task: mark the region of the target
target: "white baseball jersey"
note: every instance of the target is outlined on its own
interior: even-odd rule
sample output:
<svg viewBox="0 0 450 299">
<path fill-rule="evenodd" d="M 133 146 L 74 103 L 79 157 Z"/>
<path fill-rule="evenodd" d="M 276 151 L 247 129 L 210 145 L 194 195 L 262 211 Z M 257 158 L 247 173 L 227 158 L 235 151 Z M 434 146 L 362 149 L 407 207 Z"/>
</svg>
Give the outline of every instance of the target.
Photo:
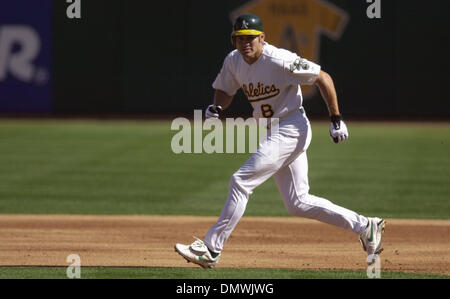
<svg viewBox="0 0 450 299">
<path fill-rule="evenodd" d="M 221 90 L 231 96 L 235 94 L 240 87 L 247 97 L 253 107 L 253 116 L 257 119 L 261 117 L 275 117 L 280 118 L 301 107 L 303 100 L 300 85 L 304 84 L 309 85 L 314 83 L 317 78 L 321 68 L 317 64 L 301 58 L 297 55 L 287 50 L 277 48 L 265 42 L 263 48 L 262 54 L 257 61 L 250 65 L 245 61 L 239 52 L 235 50 L 228 54 L 221 70 L 213 84 L 213 88 Z"/>
</svg>

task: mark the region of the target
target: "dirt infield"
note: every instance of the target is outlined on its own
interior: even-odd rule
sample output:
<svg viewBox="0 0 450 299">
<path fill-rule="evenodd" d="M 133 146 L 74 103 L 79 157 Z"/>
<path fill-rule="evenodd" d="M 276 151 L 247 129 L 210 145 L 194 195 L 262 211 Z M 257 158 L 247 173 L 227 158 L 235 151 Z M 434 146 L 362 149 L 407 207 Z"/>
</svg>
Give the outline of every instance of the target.
<svg viewBox="0 0 450 299">
<path fill-rule="evenodd" d="M 216 221 L 217 217 L 177 216 L 91 216 L 69 215 L 0 215 L 0 266 L 68 266 L 67 256 L 74 253 L 81 257 L 81 266 L 129 266 L 196 267 L 190 263 L 186 263 L 173 249 L 174 242 L 192 243 L 191 235 L 203 237 L 209 227 Z M 293 218 L 243 217 L 226 246 L 219 267 L 244 268 L 336 269 L 366 270 L 365 260 L 366 255 L 362 250 L 356 235 L 339 228 L 307 219 Z M 443 274 L 450 275 L 450 220 L 411 220 L 387 219 L 386 231 L 383 241 L 385 250 L 381 255 L 381 263 L 382 271 L 399 271 Z"/>
</svg>

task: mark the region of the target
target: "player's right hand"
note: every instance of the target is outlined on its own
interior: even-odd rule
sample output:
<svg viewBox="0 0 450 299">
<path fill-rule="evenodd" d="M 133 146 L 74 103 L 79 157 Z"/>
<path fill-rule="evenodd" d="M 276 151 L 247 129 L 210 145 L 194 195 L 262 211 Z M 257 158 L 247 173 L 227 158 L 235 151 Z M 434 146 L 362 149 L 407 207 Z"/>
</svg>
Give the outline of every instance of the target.
<svg viewBox="0 0 450 299">
<path fill-rule="evenodd" d="M 343 120 L 341 115 L 335 115 L 331 117 L 330 131 L 330 135 L 332 139 L 335 143 L 338 143 L 343 141 L 347 139 L 349 135 L 347 127 Z"/>
<path fill-rule="evenodd" d="M 205 115 L 206 119 L 213 118 L 219 118 L 219 114 L 222 110 L 222 107 L 214 104 L 210 104 L 205 111 Z"/>
</svg>

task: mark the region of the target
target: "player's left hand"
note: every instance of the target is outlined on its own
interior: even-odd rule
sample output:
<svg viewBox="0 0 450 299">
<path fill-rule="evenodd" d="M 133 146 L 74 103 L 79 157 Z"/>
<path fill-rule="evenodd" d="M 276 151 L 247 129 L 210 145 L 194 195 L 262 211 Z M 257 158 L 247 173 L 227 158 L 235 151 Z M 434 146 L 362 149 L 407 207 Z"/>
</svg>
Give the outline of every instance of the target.
<svg viewBox="0 0 450 299">
<path fill-rule="evenodd" d="M 219 115 L 222 110 L 222 107 L 214 104 L 210 104 L 205 111 L 205 117 L 206 119 L 213 118 L 219 118 Z"/>
<path fill-rule="evenodd" d="M 343 120 L 341 115 L 333 115 L 331 118 L 330 131 L 330 135 L 332 139 L 335 143 L 338 143 L 343 141 L 347 139 L 349 135 L 347 127 Z"/>
</svg>

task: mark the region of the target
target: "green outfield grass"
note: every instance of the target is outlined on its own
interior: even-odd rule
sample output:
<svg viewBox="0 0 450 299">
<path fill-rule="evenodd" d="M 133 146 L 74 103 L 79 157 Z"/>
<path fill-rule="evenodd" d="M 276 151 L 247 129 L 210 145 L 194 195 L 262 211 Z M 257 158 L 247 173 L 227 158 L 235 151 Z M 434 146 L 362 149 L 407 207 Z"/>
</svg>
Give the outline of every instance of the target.
<svg viewBox="0 0 450 299">
<path fill-rule="evenodd" d="M 123 267 L 81 267 L 80 278 L 85 279 L 121 279 L 125 278 L 136 279 L 256 279 L 353 279 L 368 279 L 366 271 L 313 270 L 270 269 L 232 269 L 226 268 L 207 270 L 199 268 L 173 268 L 153 267 L 149 268 Z M 63 279 L 67 278 L 66 271 L 67 267 L 0 267 L 0 278 L 17 279 L 23 278 L 30 279 Z M 395 272 L 380 272 L 380 278 L 391 279 L 449 279 L 450 277 L 445 275 L 441 275 Z"/>
<path fill-rule="evenodd" d="M 228 193 L 229 178 L 247 158 L 250 154 L 174 154 L 171 149 L 171 138 L 178 131 L 170 131 L 170 122 L 109 121 L 64 121 L 48 120 L 40 121 L 0 120 L 0 213 L 66 213 L 89 214 L 158 214 L 219 215 Z M 328 124 L 312 121 L 313 139 L 308 152 L 311 193 L 329 199 L 338 204 L 364 214 L 400 218 L 450 218 L 450 124 L 427 124 L 349 123 L 350 139 L 345 143 L 337 145 L 331 142 L 328 133 Z M 274 180 L 270 179 L 254 191 L 245 215 L 264 216 L 287 216 Z"/>
</svg>

